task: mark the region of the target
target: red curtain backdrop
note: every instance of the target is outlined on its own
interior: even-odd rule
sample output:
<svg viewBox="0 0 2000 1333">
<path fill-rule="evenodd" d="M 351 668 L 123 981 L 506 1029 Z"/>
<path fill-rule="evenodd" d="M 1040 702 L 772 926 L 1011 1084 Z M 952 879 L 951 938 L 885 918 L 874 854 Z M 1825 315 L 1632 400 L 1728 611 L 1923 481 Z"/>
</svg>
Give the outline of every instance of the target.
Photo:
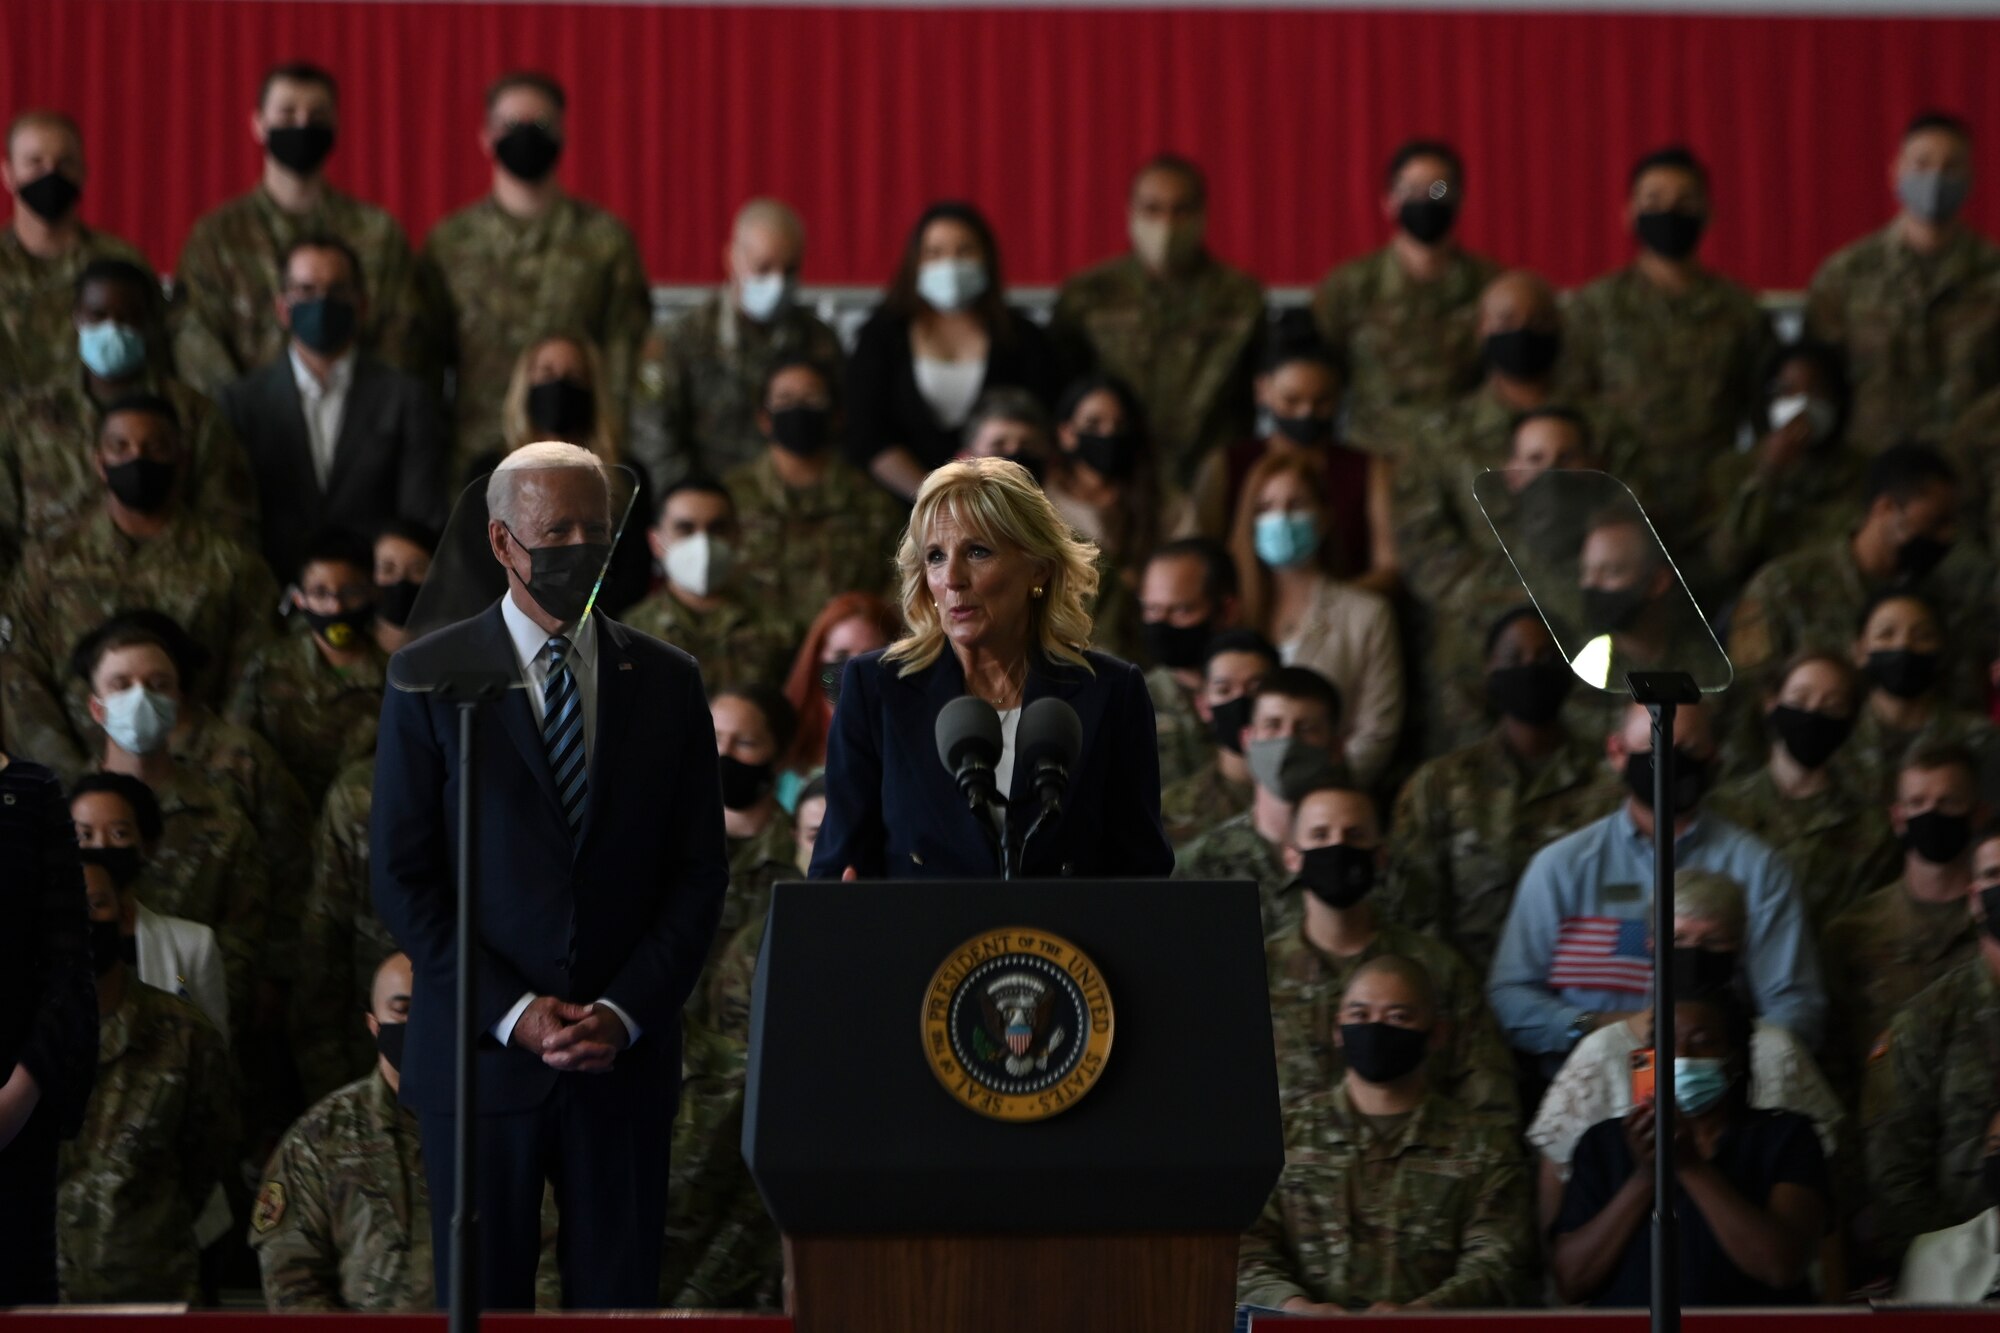
<svg viewBox="0 0 2000 1333">
<path fill-rule="evenodd" d="M 810 228 L 807 282 L 879 284 L 893 267 L 908 223 L 932 197 L 969 197 L 993 215 L 1012 282 L 1047 282 L 1124 246 L 1123 192 L 1134 164 L 1161 147 L 1191 154 L 1211 172 L 1213 248 L 1277 285 L 1312 282 L 1333 262 L 1380 243 L 1379 168 L 1395 142 L 1416 132 L 1453 138 L 1470 163 L 1463 235 L 1473 246 L 1572 283 L 1624 260 L 1624 172 L 1638 152 L 1680 140 L 1715 170 L 1715 219 L 1705 254 L 1716 266 L 1762 288 L 1799 287 L 1829 251 L 1883 222 L 1893 209 L 1886 169 L 1901 125 L 1916 108 L 1946 106 L 1981 129 L 1973 220 L 2000 224 L 2000 21 L 1960 18 L 1390 11 L 1017 8 L 880 9 L 350 0 L 1 0 L 0 108 L 53 104 L 82 120 L 91 172 L 85 217 L 135 240 L 168 267 L 196 213 L 253 182 L 260 164 L 246 125 L 261 70 L 278 59 L 312 58 L 342 80 L 342 124 L 330 171 L 339 186 L 387 205 L 418 239 L 439 216 L 483 192 L 486 170 L 475 143 L 486 82 L 515 65 L 548 69 L 572 91 L 565 182 L 628 219 L 659 282 L 713 281 L 728 217 L 745 196 L 772 192 L 798 205 Z"/>
</svg>

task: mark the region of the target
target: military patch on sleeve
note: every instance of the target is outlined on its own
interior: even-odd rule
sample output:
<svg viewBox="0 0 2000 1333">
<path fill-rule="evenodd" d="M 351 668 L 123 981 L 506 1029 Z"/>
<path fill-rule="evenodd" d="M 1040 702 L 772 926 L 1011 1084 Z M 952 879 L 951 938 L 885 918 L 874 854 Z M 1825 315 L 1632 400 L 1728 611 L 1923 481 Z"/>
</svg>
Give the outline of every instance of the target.
<svg viewBox="0 0 2000 1333">
<path fill-rule="evenodd" d="M 270 1231 L 282 1221 L 286 1206 L 284 1185 L 278 1180 L 268 1180 L 263 1186 L 254 1203 L 252 1220 L 254 1229 L 261 1234 Z"/>
</svg>

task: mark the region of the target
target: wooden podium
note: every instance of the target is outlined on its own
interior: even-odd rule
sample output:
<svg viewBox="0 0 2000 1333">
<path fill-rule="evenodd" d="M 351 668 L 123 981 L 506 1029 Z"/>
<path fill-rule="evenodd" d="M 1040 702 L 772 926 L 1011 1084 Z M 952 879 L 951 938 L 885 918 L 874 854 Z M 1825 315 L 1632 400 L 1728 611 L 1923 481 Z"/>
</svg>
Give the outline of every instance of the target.
<svg viewBox="0 0 2000 1333">
<path fill-rule="evenodd" d="M 753 996 L 743 1152 L 786 1242 L 787 1305 L 799 1333 L 1214 1333 L 1232 1319 L 1239 1237 L 1262 1209 L 1284 1161 L 1257 895 L 1249 883 L 1021 881 L 777 886 Z M 1042 1119 L 998 1119 L 1003 1102 L 971 1086 L 940 1035 L 946 1016 L 978 1027 L 975 1008 L 1026 970 L 1017 957 L 1065 957 L 1050 940 L 1088 957 L 1092 1001 L 1078 1009 L 1102 1066 L 1080 1096 L 1069 1078 L 1004 1106 L 1055 1098 L 1064 1108 Z M 1007 1053 L 975 1034 L 985 1060 L 1004 1066 Z M 1055 1020 L 1020 1039 L 1027 1054 Z M 1061 975 L 1066 963 L 1041 973 L 1060 992 Z M 1025 954 L 991 940 L 1030 940 Z"/>
</svg>

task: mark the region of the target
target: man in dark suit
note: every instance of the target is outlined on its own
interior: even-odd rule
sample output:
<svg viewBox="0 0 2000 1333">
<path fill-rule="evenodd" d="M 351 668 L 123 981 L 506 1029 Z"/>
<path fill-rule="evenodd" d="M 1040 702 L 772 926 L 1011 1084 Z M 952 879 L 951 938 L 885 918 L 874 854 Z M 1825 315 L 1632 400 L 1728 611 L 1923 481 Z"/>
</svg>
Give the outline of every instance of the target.
<svg viewBox="0 0 2000 1333">
<path fill-rule="evenodd" d="M 219 399 L 249 457 L 259 494 L 263 553 L 280 577 L 297 567 L 309 535 L 332 528 L 371 534 L 383 522 L 398 518 L 438 528 L 446 517 L 449 453 L 440 407 L 426 385 L 357 350 L 358 329 L 365 323 L 368 303 L 360 262 L 351 247 L 334 236 L 314 235 L 295 242 L 283 255 L 283 284 L 275 299 L 279 322 L 289 334 L 285 355 L 224 389 Z"/>
<path fill-rule="evenodd" d="M 457 670 L 518 672 L 526 687 L 479 711 L 476 831 L 480 902 L 475 1011 L 480 1292 L 487 1309 L 532 1309 L 543 1182 L 554 1184 L 565 1306 L 629 1309 L 656 1305 L 666 1206 L 669 1136 L 680 1075 L 680 1009 L 696 981 L 717 923 L 728 871 L 712 724 L 697 665 L 682 652 L 586 610 L 614 536 L 603 469 L 586 449 L 535 443 L 509 455 L 487 485 L 490 550 L 506 571 L 507 591 L 495 606 L 406 646 L 391 665 L 391 683 L 433 683 Z M 400 1097 L 418 1113 L 431 1194 L 438 1291 L 449 1291 L 453 1108 L 452 1057 L 456 1039 L 455 819 L 460 787 L 455 706 L 433 694 L 391 689 L 383 702 L 371 827 L 373 902 L 414 965 L 415 988 Z"/>
</svg>

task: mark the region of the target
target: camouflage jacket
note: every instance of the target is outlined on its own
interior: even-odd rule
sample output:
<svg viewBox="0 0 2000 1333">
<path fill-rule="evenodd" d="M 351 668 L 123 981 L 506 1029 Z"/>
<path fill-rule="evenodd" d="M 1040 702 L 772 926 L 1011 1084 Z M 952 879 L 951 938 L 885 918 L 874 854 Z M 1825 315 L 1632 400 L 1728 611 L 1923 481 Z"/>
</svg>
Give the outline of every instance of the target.
<svg viewBox="0 0 2000 1333">
<path fill-rule="evenodd" d="M 1758 451 L 1723 453 L 1710 464 L 1707 493 L 1720 504 L 1720 513 L 1707 533 L 1704 554 L 1706 566 L 1720 579 L 1739 585 L 1764 565 L 1792 552 L 1821 546 L 1849 536 L 1856 521 L 1870 457 L 1842 436 L 1821 446 L 1811 447 L 1786 470 L 1767 475 L 1760 467 Z"/>
<path fill-rule="evenodd" d="M 1943 445 L 1959 472 L 1968 493 L 1960 503 L 1963 521 L 1989 553 L 2000 552 L 2000 449 L 1993 448 L 1993 441 L 2000 438 L 2000 388 L 1992 389 L 1968 406 L 1957 419 Z"/>
<path fill-rule="evenodd" d="M 369 872 L 369 832 L 375 759 L 369 756 L 345 767 L 329 788 L 311 837 L 308 885 L 301 910 L 299 962 L 293 985 L 291 1024 L 300 1079 L 307 1097 L 319 1097 L 370 1068 L 376 1051 L 358 1017 L 369 1008 L 374 974 L 382 960 L 398 947 L 372 906 Z"/>
<path fill-rule="evenodd" d="M 1187 276 L 1156 278 L 1131 254 L 1105 261 L 1070 277 L 1060 289 L 1050 323 L 1051 335 L 1070 375 L 1092 366 L 1129 383 L 1144 409 L 1163 484 L 1168 490 L 1190 486 L 1197 464 L 1208 450 L 1243 438 L 1251 424 L 1250 372 L 1264 318 L 1263 291 L 1254 277 L 1206 255 Z"/>
<path fill-rule="evenodd" d="M 287 339 L 274 310 L 283 279 L 279 267 L 286 248 L 308 235 L 329 234 L 344 240 L 359 256 L 368 314 L 360 333 L 362 348 L 403 370 L 424 371 L 426 334 L 417 300 L 413 259 L 404 229 L 389 213 L 323 184 L 319 202 L 305 214 L 281 210 L 260 185 L 197 219 L 184 245 L 176 275 L 175 359 L 181 376 L 210 395 L 282 355 Z"/>
<path fill-rule="evenodd" d="M 191 702 L 182 710 L 182 719 L 169 744 L 176 766 L 199 774 L 213 784 L 233 788 L 238 803 L 257 831 L 272 885 L 298 885 L 308 879 L 309 847 L 298 831 L 310 827 L 314 817 L 305 794 L 269 742 L 255 732 L 228 722 L 204 705 Z M 266 947 L 283 950 L 295 946 L 300 904 L 295 894 L 281 893 L 273 895 Z M 272 969 L 279 978 L 294 975 L 290 964 Z"/>
<path fill-rule="evenodd" d="M 372 1071 L 314 1104 L 277 1144 L 251 1215 L 248 1241 L 258 1255 L 267 1307 L 272 1311 L 429 1312 L 435 1305 L 430 1208 L 416 1115 L 402 1106 L 378 1071 Z"/>
<path fill-rule="evenodd" d="M 746 1051 L 742 1044 L 709 1031 L 691 1019 L 684 1019 L 682 1096 L 672 1131 L 666 1231 L 660 1302 L 663 1307 L 718 1309 L 779 1308 L 782 1271 L 779 1237 L 741 1155 Z"/>
<path fill-rule="evenodd" d="M 1848 1107 L 1862 1104 L 1861 1082 L 1870 1069 L 1870 1057 L 1896 1015 L 1930 984 L 1977 954 L 1975 927 L 1964 900 L 1925 904 L 1910 897 L 1897 865 L 1886 883 L 1833 918 L 1820 933 L 1820 950 L 1829 1005 L 1823 1071 Z"/>
<path fill-rule="evenodd" d="M 1255 785 L 1247 781 L 1238 785 L 1223 776 L 1217 762 L 1211 759 L 1203 768 L 1164 789 L 1161 798 L 1162 821 L 1170 843 L 1177 849 L 1186 847 L 1224 822 L 1242 815 L 1252 806 Z"/>
<path fill-rule="evenodd" d="M 1600 741 L 1573 735 L 1538 764 L 1528 765 L 1512 753 L 1496 729 L 1478 742 L 1421 765 L 1401 791 L 1389 825 L 1387 877 L 1377 905 L 1384 920 L 1452 944 L 1483 979 L 1505 923 L 1520 876 L 1535 853 L 1550 842 L 1610 812 L 1622 798 L 1605 773 Z"/>
<path fill-rule="evenodd" d="M 1144 677 L 1154 708 L 1162 791 L 1211 766 L 1215 750 L 1209 727 L 1201 718 L 1188 691 L 1177 681 L 1169 667 L 1154 667 L 1146 672 Z"/>
<path fill-rule="evenodd" d="M 543 215 L 529 220 L 510 217 L 490 196 L 441 220 L 426 239 L 421 268 L 427 304 L 449 350 L 446 359 L 453 371 L 457 458 L 462 463 L 494 447 L 502 439 L 501 407 L 515 361 L 528 344 L 547 334 L 570 333 L 593 338 L 603 358 L 611 400 L 597 410 L 612 413 L 616 437 L 625 433 L 636 354 L 650 324 L 650 294 L 646 274 L 629 229 L 610 213 L 578 199 L 562 195 Z"/>
<path fill-rule="evenodd" d="M 1834 756 L 1829 766 L 1836 779 L 1864 800 L 1875 799 L 1885 803 L 1894 797 L 1896 778 L 1904 757 L 1919 747 L 1947 744 L 1965 746 L 1985 771 L 2000 739 L 1989 719 L 1977 713 L 1938 706 L 1924 724 L 1914 732 L 1891 728 L 1865 700 L 1853 731 Z"/>
<path fill-rule="evenodd" d="M 767 447 L 755 420 L 767 375 L 781 361 L 802 358 L 826 366 L 834 384 L 840 383 L 844 354 L 836 332 L 805 307 L 794 304 L 766 325 L 751 321 L 741 313 L 727 288 L 666 326 L 652 328 L 639 355 L 629 457 L 647 470 L 657 493 L 689 472 L 720 476 L 732 468 L 754 462 Z"/>
<path fill-rule="evenodd" d="M 738 593 L 803 627 L 833 596 L 855 590 L 885 596 L 892 605 L 899 601 L 895 555 L 907 524 L 907 511 L 868 477 L 836 454 L 827 455 L 827 473 L 816 486 L 798 491 L 783 484 L 767 454 L 731 470 L 722 479 L 734 499 L 741 534 L 737 549 Z"/>
<path fill-rule="evenodd" d="M 1264 838 L 1253 825 L 1254 811 L 1247 811 L 1211 829 L 1177 852 L 1173 878 L 1188 880 L 1251 880 L 1258 886 L 1266 939 L 1293 931 L 1303 919 L 1302 890 L 1282 864 L 1279 849 Z"/>
<path fill-rule="evenodd" d="M 163 1302 L 198 1299 L 198 1252 L 194 1224 L 215 1185 L 222 1181 L 238 1145 L 238 1108 L 232 1068 L 220 1035 L 193 1004 L 141 983 L 127 971 L 123 1000 L 100 1024 L 97 1074 L 80 1136 L 61 1147 L 56 1211 L 60 1286 L 64 1303 Z"/>
<path fill-rule="evenodd" d="M 1823 794 L 1794 801 L 1779 794 L 1766 766 L 1721 786 L 1704 798 L 1703 806 L 1758 837 L 1784 859 L 1792 871 L 1809 927 L 1817 936 L 1832 920 L 1899 874 L 1903 854 L 1880 804 L 1863 799 L 1837 782 Z"/>
<path fill-rule="evenodd" d="M 289 944 L 274 951 L 271 941 L 272 888 L 261 842 L 232 789 L 189 771 L 177 771 L 170 779 L 154 785 L 162 812 L 163 835 L 146 860 L 138 884 L 139 897 L 153 910 L 212 927 L 221 950 L 230 997 L 232 1032 L 251 1032 L 250 1007 L 253 979 L 284 979 L 295 964 Z"/>
<path fill-rule="evenodd" d="M 1942 444 L 1955 418 L 1985 391 L 2000 384 L 2000 247 L 1962 227 L 1937 254 L 1922 257 L 1903 244 L 1893 224 L 1834 253 L 1814 275 L 1806 297 L 1805 335 L 1841 348 L 1854 394 L 1848 433 L 1857 444 L 1870 452 L 1904 441 Z"/>
<path fill-rule="evenodd" d="M 1526 1303 L 1534 1247 L 1528 1178 L 1514 1130 L 1477 1117 L 1439 1094 L 1430 1093 L 1394 1128 L 1381 1127 L 1354 1111 L 1344 1083 L 1289 1107 L 1285 1117 L 1286 1163 L 1272 1197 L 1241 1243 L 1237 1298 L 1246 1303 L 1277 1307 L 1296 1295 L 1360 1310 L 1381 1301 L 1405 1304 L 1419 1300 L 1440 1308 L 1500 1307 Z"/>
<path fill-rule="evenodd" d="M 115 235 L 83 226 L 74 247 L 62 255 L 46 259 L 29 254 L 11 225 L 0 229 L 0 377 L 17 391 L 38 385 L 74 365 L 76 336 L 73 320 L 76 278 L 92 263 L 101 260 L 123 260 L 151 273 L 150 261 L 135 247 Z"/>
<path fill-rule="evenodd" d="M 708 998 L 725 950 L 746 925 L 762 921 L 768 908 L 772 886 L 781 880 L 801 878 L 796 865 L 796 843 L 791 819 L 780 809 L 761 833 L 745 839 L 729 839 L 730 877 L 716 934 L 711 941 L 704 971 L 684 1010 L 692 1019 L 708 1021 Z M 747 1016 L 747 992 L 744 1001 Z"/>
<path fill-rule="evenodd" d="M 1311 310 L 1321 338 L 1345 366 L 1348 442 L 1401 458 L 1392 433 L 1384 435 L 1392 414 L 1442 408 L 1477 385 L 1484 371 L 1475 320 L 1479 296 L 1501 269 L 1494 261 L 1464 250 L 1455 250 L 1443 275 L 1429 283 L 1412 279 L 1397 261 L 1391 247 L 1383 248 L 1335 267 L 1317 287 Z"/>
<path fill-rule="evenodd" d="M 352 666 L 335 666 L 324 659 L 310 630 L 302 622 L 256 649 L 245 664 L 228 709 L 230 720 L 269 739 L 316 810 L 337 773 L 347 764 L 372 754 L 386 680 L 387 658 L 364 633 L 362 645 L 366 655 Z"/>
<path fill-rule="evenodd" d="M 746 1045 L 749 1040 L 750 1013 L 755 971 L 766 925 L 766 917 L 761 914 L 750 919 L 728 940 L 708 969 L 709 977 L 705 1009 L 707 1025 L 720 1037 Z"/>
<path fill-rule="evenodd" d="M 619 615 L 622 623 L 680 648 L 696 658 L 708 691 L 754 682 L 780 687 L 790 672 L 799 634 L 784 610 L 738 593 L 713 611 L 695 611 L 677 599 L 665 584 Z"/>
<path fill-rule="evenodd" d="M 1514 1127 L 1521 1122 L 1513 1059 L 1484 998 L 1483 981 L 1460 955 L 1436 939 L 1393 924 L 1380 924 L 1368 945 L 1350 957 L 1335 957 L 1315 946 L 1300 928 L 1266 942 L 1266 956 L 1281 1095 L 1287 1103 L 1330 1090 L 1345 1078 L 1345 1057 L 1335 1038 L 1341 1023 L 1340 1006 L 1345 990 L 1362 965 L 1379 956 L 1403 957 L 1420 964 L 1431 978 L 1437 994 L 1439 1020 L 1446 1026 L 1447 1042 L 1430 1056 L 1427 1069 L 1428 1084 L 1467 1110 Z"/>
</svg>

